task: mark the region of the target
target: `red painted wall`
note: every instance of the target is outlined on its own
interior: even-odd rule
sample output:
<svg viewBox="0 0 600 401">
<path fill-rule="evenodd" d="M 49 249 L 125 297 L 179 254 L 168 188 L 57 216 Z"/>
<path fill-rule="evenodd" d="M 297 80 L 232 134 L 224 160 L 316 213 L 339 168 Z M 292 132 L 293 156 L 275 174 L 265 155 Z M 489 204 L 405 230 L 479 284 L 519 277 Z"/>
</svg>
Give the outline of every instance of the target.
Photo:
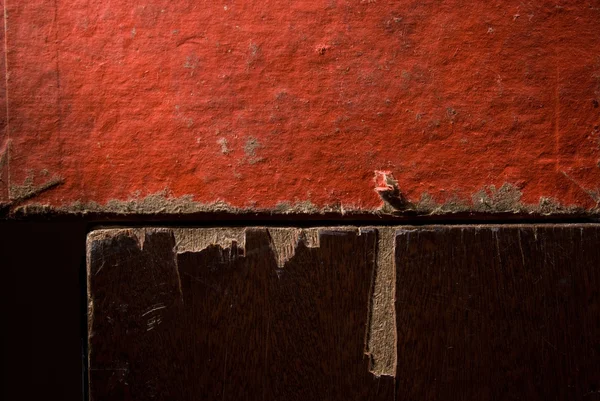
<svg viewBox="0 0 600 401">
<path fill-rule="evenodd" d="M 308 201 L 319 208 L 329 205 L 372 210 L 383 204 L 374 183 L 375 170 L 391 170 L 406 200 L 416 203 L 427 193 L 438 204 L 457 199 L 470 205 L 488 186 L 514 185 L 522 194 L 523 204 L 538 204 L 541 198 L 552 198 L 560 204 L 594 210 L 600 199 L 600 5 L 597 1 L 382 1 L 340 1 L 54 0 L 5 0 L 5 79 L 0 79 L 0 106 L 6 106 L 2 144 L 6 150 L 1 200 L 16 204 L 39 203 L 59 207 L 81 202 L 140 199 L 163 190 L 167 197 L 191 195 L 196 203 L 223 201 L 235 207 L 274 208 L 282 202 L 294 203 Z"/>
</svg>

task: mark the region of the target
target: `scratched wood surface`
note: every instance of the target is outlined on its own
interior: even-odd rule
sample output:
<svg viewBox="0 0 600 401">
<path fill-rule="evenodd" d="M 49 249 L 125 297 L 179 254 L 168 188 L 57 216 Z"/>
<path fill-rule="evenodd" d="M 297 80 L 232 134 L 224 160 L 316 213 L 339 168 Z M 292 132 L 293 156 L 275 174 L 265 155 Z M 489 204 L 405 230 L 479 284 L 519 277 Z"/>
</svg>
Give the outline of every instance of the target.
<svg viewBox="0 0 600 401">
<path fill-rule="evenodd" d="M 398 230 L 396 241 L 397 293 L 396 309 L 398 337 L 397 400 L 582 400 L 600 399 L 600 225 L 566 226 L 479 227 L 443 227 Z"/>
<path fill-rule="evenodd" d="M 92 234 L 88 242 L 88 265 L 90 312 L 89 329 L 90 399 L 95 400 L 232 400 L 249 399 L 272 400 L 304 400 L 393 399 L 394 382 L 392 377 L 377 378 L 369 372 L 369 362 L 364 352 L 370 288 L 375 263 L 376 231 L 370 230 L 321 231 L 319 247 L 310 248 L 301 242 L 283 269 L 278 267 L 266 229 L 249 230 L 246 234 L 245 252 L 235 244 L 225 250 L 216 244 L 196 252 L 176 253 L 173 232 L 168 229 L 155 229 L 142 234 L 131 230 L 110 230 Z"/>
<path fill-rule="evenodd" d="M 281 269 L 268 229 L 247 229 L 244 244 L 211 244 L 182 252 L 172 229 L 106 230 L 92 233 L 88 239 L 90 396 L 92 400 L 178 399 L 345 400 L 584 400 L 600 398 L 600 225 L 474 226 L 434 226 L 375 229 L 321 229 L 318 244 L 300 241 Z M 395 292 L 397 353 L 395 378 L 370 374 L 365 348 L 374 269 L 381 269 L 377 237 L 389 233 L 395 246 L 396 279 L 388 279 Z"/>
</svg>

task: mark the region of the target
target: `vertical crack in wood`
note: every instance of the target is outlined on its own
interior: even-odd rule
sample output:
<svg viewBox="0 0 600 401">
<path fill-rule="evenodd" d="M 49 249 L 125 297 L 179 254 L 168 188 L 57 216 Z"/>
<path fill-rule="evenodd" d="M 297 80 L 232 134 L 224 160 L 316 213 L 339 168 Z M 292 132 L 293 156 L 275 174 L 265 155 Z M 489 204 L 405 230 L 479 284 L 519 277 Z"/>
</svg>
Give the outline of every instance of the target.
<svg viewBox="0 0 600 401">
<path fill-rule="evenodd" d="M 366 353 L 370 358 L 370 371 L 376 376 L 391 376 L 395 377 L 397 361 L 397 342 L 395 301 L 395 284 L 396 280 L 395 259 L 395 227 L 378 227 L 377 232 L 378 237 L 377 244 L 376 261 L 368 312 L 368 323 L 366 343 Z"/>
</svg>

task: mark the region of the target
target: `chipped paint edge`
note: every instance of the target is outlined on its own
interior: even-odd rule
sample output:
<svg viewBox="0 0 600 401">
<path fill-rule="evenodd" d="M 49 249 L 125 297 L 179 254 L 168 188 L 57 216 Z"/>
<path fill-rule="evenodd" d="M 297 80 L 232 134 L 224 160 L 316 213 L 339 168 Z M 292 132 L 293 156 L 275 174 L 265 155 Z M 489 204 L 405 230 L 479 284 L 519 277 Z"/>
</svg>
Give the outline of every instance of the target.
<svg viewBox="0 0 600 401">
<path fill-rule="evenodd" d="M 81 202 L 77 201 L 65 206 L 53 206 L 33 202 L 26 204 L 13 203 L 8 205 L 8 216 L 17 215 L 43 215 L 50 214 L 84 216 L 90 214 L 123 215 L 190 215 L 202 213 L 218 214 L 223 213 L 235 215 L 252 214 L 285 215 L 294 214 L 313 215 L 336 214 L 342 216 L 349 214 L 369 214 L 381 217 L 400 217 L 404 215 L 433 216 L 441 216 L 462 213 L 485 214 L 515 214 L 549 216 L 583 215 L 591 217 L 600 216 L 600 203 L 591 208 L 561 205 L 557 200 L 550 197 L 540 197 L 538 204 L 526 204 L 521 201 L 522 192 L 515 186 L 507 183 L 498 188 L 491 186 L 485 187 L 473 194 L 470 200 L 454 197 L 441 204 L 436 202 L 428 193 L 423 193 L 417 202 L 409 202 L 400 210 L 384 201 L 379 208 L 366 209 L 356 205 L 331 204 L 320 207 L 308 201 L 292 203 L 280 202 L 274 208 L 237 207 L 223 201 L 204 203 L 195 201 L 193 195 L 186 195 L 179 197 L 168 197 L 165 190 L 141 198 L 134 198 L 127 200 L 110 200 L 104 205 L 94 202 Z"/>
</svg>

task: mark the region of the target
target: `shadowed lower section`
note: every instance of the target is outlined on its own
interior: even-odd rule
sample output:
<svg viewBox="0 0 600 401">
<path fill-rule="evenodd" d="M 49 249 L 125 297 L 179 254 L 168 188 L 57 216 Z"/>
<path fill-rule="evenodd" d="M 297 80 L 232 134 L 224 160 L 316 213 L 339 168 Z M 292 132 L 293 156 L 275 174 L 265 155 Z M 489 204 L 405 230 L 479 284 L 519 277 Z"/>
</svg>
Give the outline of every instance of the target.
<svg viewBox="0 0 600 401">
<path fill-rule="evenodd" d="M 320 230 L 319 247 L 309 247 L 300 240 L 293 256 L 280 269 L 267 229 L 246 229 L 245 250 L 232 241 L 230 249 L 212 244 L 198 252 L 176 253 L 174 233 L 167 229 L 138 232 L 131 230 L 109 230 L 91 234 L 88 243 L 90 322 L 90 392 L 92 400 L 175 399 L 180 400 L 217 399 L 305 400 L 392 399 L 394 378 L 378 378 L 369 372 L 369 361 L 365 353 L 365 339 L 371 283 L 375 267 L 377 238 L 375 230 Z"/>
<path fill-rule="evenodd" d="M 396 241 L 397 294 L 396 307 L 398 337 L 397 400 L 576 400 L 598 399 L 600 384 L 600 225 L 584 225 L 475 226 L 403 228 L 398 231 Z"/>
</svg>

